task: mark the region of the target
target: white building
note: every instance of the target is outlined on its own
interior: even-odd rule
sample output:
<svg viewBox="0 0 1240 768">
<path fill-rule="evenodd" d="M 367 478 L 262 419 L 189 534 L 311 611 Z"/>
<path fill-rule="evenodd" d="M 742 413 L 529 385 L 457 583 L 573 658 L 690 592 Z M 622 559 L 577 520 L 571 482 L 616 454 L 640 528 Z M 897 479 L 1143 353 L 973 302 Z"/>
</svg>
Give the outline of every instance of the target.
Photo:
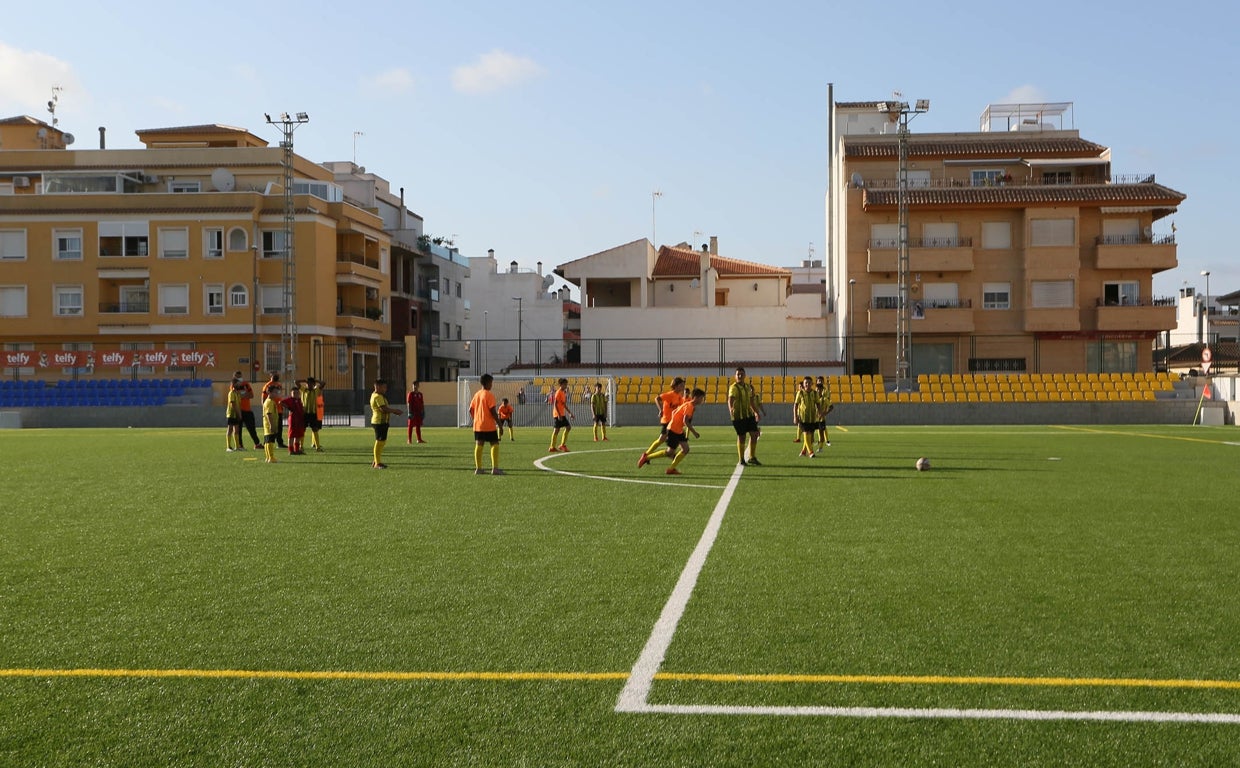
<svg viewBox="0 0 1240 768">
<path fill-rule="evenodd" d="M 478 348 L 470 350 L 471 363 L 475 366 L 474 375 L 499 372 L 519 363 L 545 362 L 553 356 L 565 356 L 565 307 L 567 288 L 551 290 L 556 280 L 555 275 L 543 273 L 541 261 L 535 270 L 523 269 L 514 261 L 501 269 L 496 259 L 494 250 L 489 250 L 486 257 L 469 257 L 470 275 L 467 286 L 469 310 L 465 328 L 467 337 L 476 341 Z"/>
</svg>

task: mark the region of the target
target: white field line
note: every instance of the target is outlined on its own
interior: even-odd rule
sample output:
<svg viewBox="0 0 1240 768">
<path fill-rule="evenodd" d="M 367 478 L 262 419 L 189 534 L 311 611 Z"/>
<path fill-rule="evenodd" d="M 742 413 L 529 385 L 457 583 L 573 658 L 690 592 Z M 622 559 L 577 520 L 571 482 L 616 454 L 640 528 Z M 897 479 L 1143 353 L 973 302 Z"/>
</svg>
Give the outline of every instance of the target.
<svg viewBox="0 0 1240 768">
<path fill-rule="evenodd" d="M 699 541 L 682 572 L 618 698 L 615 711 L 625 713 L 703 715 L 796 716 L 875 718 L 1064 721 L 1100 721 L 1119 722 L 1240 724 L 1240 713 L 1133 711 L 1076 711 L 1021 709 L 994 709 L 787 706 L 675 705 L 648 703 L 650 692 L 706 561 L 721 528 L 723 520 L 744 468 L 738 464 L 716 506 Z"/>
<path fill-rule="evenodd" d="M 549 454 L 540 458 L 534 462 L 535 466 L 544 471 L 567 476 L 606 481 L 637 484 L 649 484 L 687 488 L 722 489 L 726 486 L 678 482 L 667 480 L 647 480 L 597 475 L 555 469 L 544 463 L 549 459 L 570 456 L 574 453 L 570 451 L 566 454 L 562 453 Z M 630 452 L 634 449 L 617 449 L 592 450 L 588 453 L 623 451 Z"/>
<path fill-rule="evenodd" d="M 659 670 L 710 551 L 721 527 L 723 518 L 745 467 L 738 464 L 716 506 L 698 543 L 685 566 L 645 646 L 635 664 L 617 701 L 616 712 L 646 712 L 648 696 L 656 674 Z"/>
</svg>

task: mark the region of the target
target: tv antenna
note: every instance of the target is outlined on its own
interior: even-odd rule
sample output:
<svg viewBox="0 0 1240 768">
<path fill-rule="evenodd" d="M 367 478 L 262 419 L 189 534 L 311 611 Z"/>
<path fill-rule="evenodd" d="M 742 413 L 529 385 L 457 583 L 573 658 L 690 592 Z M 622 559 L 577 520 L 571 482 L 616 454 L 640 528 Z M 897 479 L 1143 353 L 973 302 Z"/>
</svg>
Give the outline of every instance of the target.
<svg viewBox="0 0 1240 768">
<path fill-rule="evenodd" d="M 364 132 L 355 130 L 353 133 L 353 163 L 356 167 L 357 163 L 357 141 L 358 137 L 365 135 Z"/>
<path fill-rule="evenodd" d="M 64 90 L 62 86 L 56 85 L 52 87 L 52 97 L 47 103 L 47 111 L 51 114 L 52 118 L 51 124 L 54 129 L 57 126 L 59 121 L 56 115 L 56 111 L 59 98 L 59 93 Z"/>
</svg>

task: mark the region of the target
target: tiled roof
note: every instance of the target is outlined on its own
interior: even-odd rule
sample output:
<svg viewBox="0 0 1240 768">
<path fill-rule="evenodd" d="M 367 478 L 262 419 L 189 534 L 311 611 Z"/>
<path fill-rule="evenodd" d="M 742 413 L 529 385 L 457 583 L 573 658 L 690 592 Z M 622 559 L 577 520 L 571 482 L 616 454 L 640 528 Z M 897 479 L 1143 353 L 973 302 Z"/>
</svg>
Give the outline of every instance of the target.
<svg viewBox="0 0 1240 768">
<path fill-rule="evenodd" d="M 50 127 L 47 123 L 33 117 L 23 115 L 13 117 L 0 119 L 0 125 L 35 125 L 39 126 Z"/>
<path fill-rule="evenodd" d="M 660 250 L 652 272 L 652 277 L 693 277 L 699 274 L 700 252 L 682 248 L 663 246 Z M 790 272 L 776 267 L 710 254 L 710 264 L 721 277 L 762 275 L 775 276 L 791 276 Z"/>
<path fill-rule="evenodd" d="M 246 129 L 222 124 L 203 124 L 198 125 L 145 129 L 141 129 L 135 132 L 139 134 L 196 133 L 250 133 Z"/>
<path fill-rule="evenodd" d="M 1186 195 L 1156 183 L 1130 184 L 1059 185 L 1027 186 L 916 188 L 907 190 L 907 203 L 913 206 L 954 206 L 964 207 L 984 205 L 1017 206 L 1065 204 L 1074 205 L 1088 204 L 1107 205 L 1157 205 L 1174 207 L 1185 199 Z M 898 203 L 898 189 L 864 189 L 864 205 L 867 209 L 875 207 L 896 207 Z"/>
<path fill-rule="evenodd" d="M 970 159 L 1005 157 L 1045 158 L 1101 157 L 1106 151 L 1107 147 L 1070 135 L 1041 135 L 1016 132 L 987 134 L 972 133 L 953 135 L 944 134 L 912 135 L 909 139 L 909 156 Z M 898 138 L 892 134 L 882 138 L 868 137 L 846 138 L 844 152 L 847 159 L 898 159 Z"/>
</svg>

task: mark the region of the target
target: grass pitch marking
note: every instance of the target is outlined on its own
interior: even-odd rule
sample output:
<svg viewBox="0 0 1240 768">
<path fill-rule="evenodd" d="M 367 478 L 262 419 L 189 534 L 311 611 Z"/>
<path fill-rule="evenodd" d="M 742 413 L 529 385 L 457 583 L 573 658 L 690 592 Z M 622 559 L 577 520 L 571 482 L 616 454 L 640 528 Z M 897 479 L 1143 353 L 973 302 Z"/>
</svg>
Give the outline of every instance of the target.
<svg viewBox="0 0 1240 768">
<path fill-rule="evenodd" d="M 709 675 L 664 673 L 659 671 L 718 533 L 744 468 L 738 465 L 732 475 L 633 668 L 617 700 L 615 712 L 646 714 L 797 716 L 864 718 L 1025 720 L 1038 721 L 1185 722 L 1240 725 L 1240 713 L 1141 711 L 1077 711 L 1020 709 L 790 706 L 670 705 L 648 703 L 650 691 L 656 679 L 710 679 L 729 682 L 844 682 L 945 684 L 1072 685 L 1102 685 L 1156 687 L 1240 688 L 1240 681 L 1167 681 L 1115 679 L 1105 682 L 1099 679 L 906 676 L 895 677 L 853 676 Z"/>
<path fill-rule="evenodd" d="M 536 460 L 533 464 L 541 470 L 562 475 L 582 478 L 615 482 L 639 484 L 648 484 L 686 488 L 698 488 L 720 490 L 726 486 L 657 480 L 648 480 L 591 474 L 555 469 L 545 464 L 549 459 L 560 458 L 573 455 L 574 451 L 569 453 L 551 453 Z M 588 453 L 615 452 L 630 452 L 634 449 L 624 448 L 613 448 L 600 450 L 588 451 Z"/>
</svg>

